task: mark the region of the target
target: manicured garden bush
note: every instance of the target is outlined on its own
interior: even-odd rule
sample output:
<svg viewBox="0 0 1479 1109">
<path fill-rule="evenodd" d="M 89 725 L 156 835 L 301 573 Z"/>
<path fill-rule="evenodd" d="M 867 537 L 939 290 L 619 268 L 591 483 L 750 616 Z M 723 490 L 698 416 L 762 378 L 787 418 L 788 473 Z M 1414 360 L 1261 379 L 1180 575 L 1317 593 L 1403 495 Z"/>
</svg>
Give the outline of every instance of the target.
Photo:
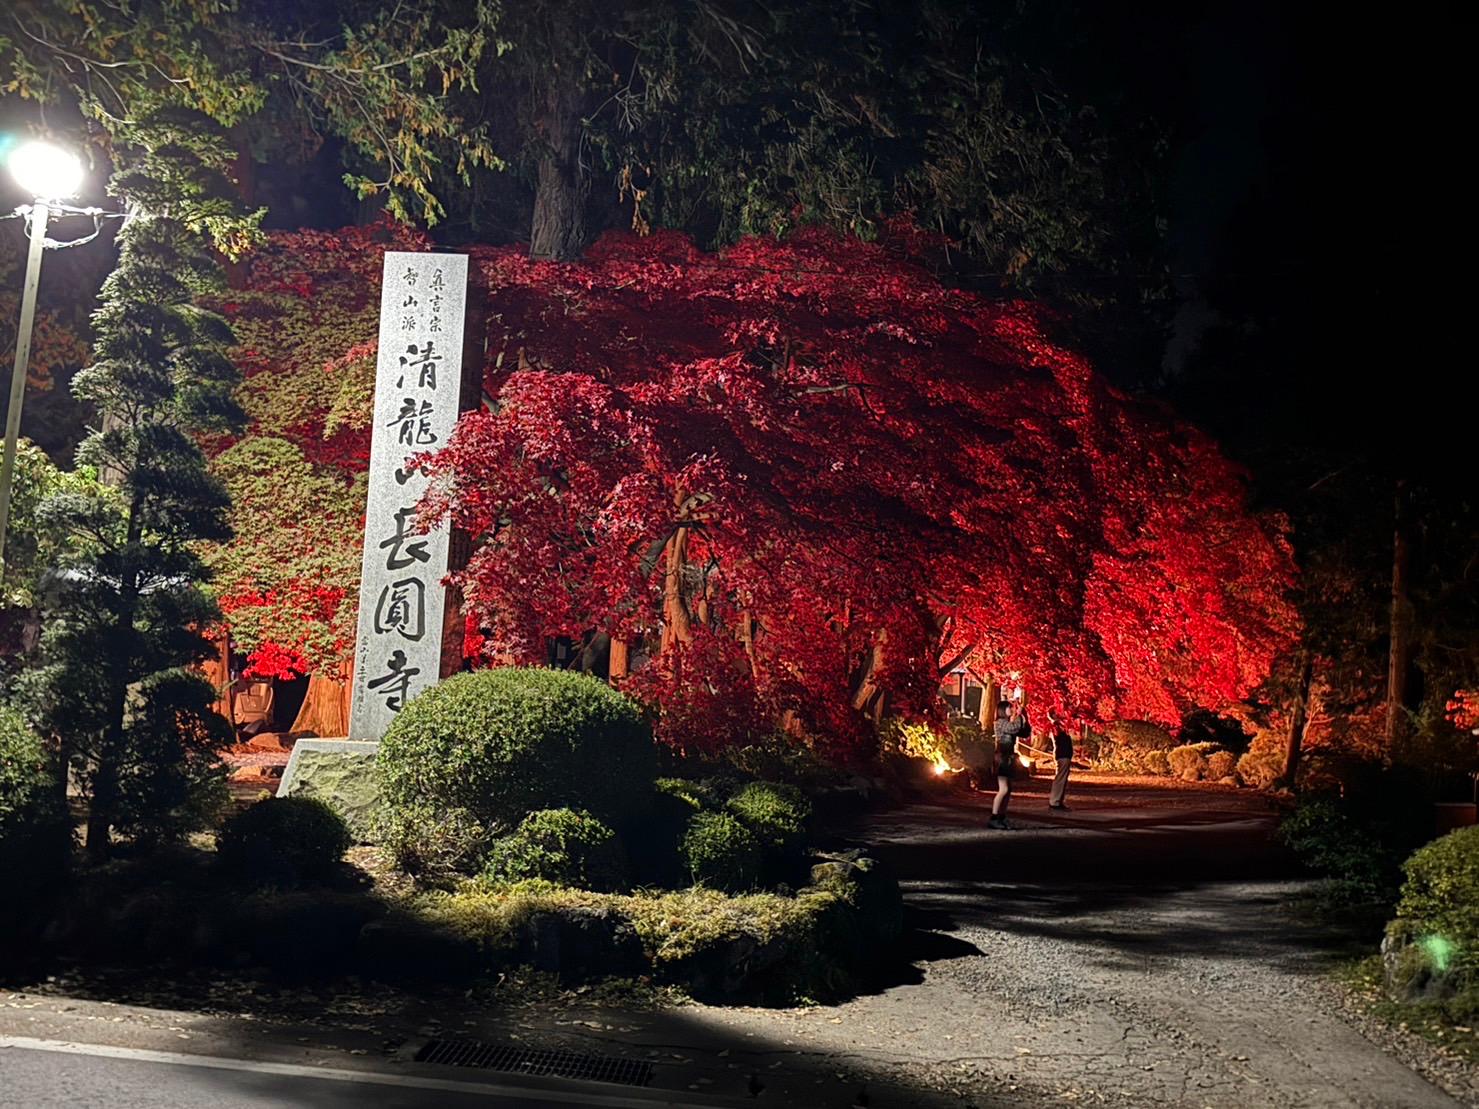
<svg viewBox="0 0 1479 1109">
<path fill-rule="evenodd" d="M 750 830 L 773 857 L 785 858 L 797 855 L 805 845 L 806 826 L 811 814 L 811 806 L 798 788 L 769 782 L 753 782 L 742 787 L 728 800 L 727 809 Z"/>
<path fill-rule="evenodd" d="M 1108 731 L 1109 741 L 1115 748 L 1129 750 L 1160 750 L 1168 752 L 1179 744 L 1167 729 L 1149 722 L 1134 720 L 1121 720 L 1110 724 Z"/>
<path fill-rule="evenodd" d="M 1200 742 L 1193 744 L 1185 744 L 1172 749 L 1167 755 L 1168 763 L 1172 772 L 1184 781 L 1216 780 L 1211 773 L 1210 759 L 1215 755 L 1227 755 L 1213 742 Z M 1232 767 L 1231 761 L 1219 761 L 1220 766 Z M 1219 773 L 1216 777 L 1224 776 Z"/>
<path fill-rule="evenodd" d="M 35 890 L 39 884 L 65 875 L 70 849 L 70 836 L 52 765 L 45 747 L 15 711 L 0 705 L 0 874 L 11 889 Z M 5 905 L 19 904 L 17 897 L 4 898 Z"/>
<path fill-rule="evenodd" d="M 1393 922 L 1388 927 L 1383 950 L 1390 988 L 1404 1001 L 1425 995 L 1447 998 L 1466 993 L 1465 1010 L 1479 1005 L 1479 825 L 1454 831 L 1412 853 L 1404 865 L 1405 879 Z"/>
<path fill-rule="evenodd" d="M 723 805 L 726 791 L 721 784 L 713 779 L 697 779 L 667 777 L 658 779 L 652 784 L 658 793 L 678 799 L 682 802 L 688 813 L 716 809 Z"/>
<path fill-rule="evenodd" d="M 753 889 L 759 885 L 763 870 L 764 858 L 762 844 L 750 830 L 728 813 L 698 812 L 690 819 L 680 842 L 681 855 L 691 881 L 700 885 L 733 892 Z"/>
<path fill-rule="evenodd" d="M 1163 750 L 1150 750 L 1139 753 L 1138 757 L 1142 773 L 1160 776 L 1169 776 L 1172 771 L 1169 761 L 1168 752 Z"/>
<path fill-rule="evenodd" d="M 625 864 L 621 847 L 614 831 L 589 813 L 567 809 L 548 809 L 530 813 L 511 834 L 494 842 L 488 853 L 484 876 L 492 881 L 515 882 L 527 879 L 540 879 L 588 890 L 605 891 L 619 888 L 625 881 Z"/>
<path fill-rule="evenodd" d="M 309 797 L 268 798 L 226 820 L 217 837 L 217 852 L 224 868 L 259 882 L 282 883 L 326 877 L 341 860 L 353 841 L 347 826 L 337 812 L 323 800 Z"/>
<path fill-rule="evenodd" d="M 721 756 L 723 762 L 746 777 L 782 783 L 809 790 L 815 790 L 838 785 L 845 779 L 841 771 L 822 760 L 804 741 L 783 733 L 775 733 L 753 744 L 725 749 Z"/>
<path fill-rule="evenodd" d="M 1341 797 L 1331 794 L 1305 795 L 1280 825 L 1279 837 L 1299 855 L 1304 864 L 1325 879 L 1324 900 L 1331 909 L 1374 907 L 1383 911 L 1395 893 L 1398 857 Z"/>
<path fill-rule="evenodd" d="M 1284 754 L 1270 746 L 1251 748 L 1238 759 L 1234 773 L 1243 784 L 1262 789 L 1267 788 L 1277 781 L 1283 770 Z"/>
<path fill-rule="evenodd" d="M 1185 781 L 1198 781 L 1202 775 L 1206 765 L 1206 756 L 1194 746 L 1184 745 L 1172 749 L 1167 755 L 1168 763 L 1173 774 Z"/>
<path fill-rule="evenodd" d="M 1208 781 L 1220 781 L 1233 775 L 1239 757 L 1230 751 L 1219 750 L 1213 752 L 1207 756 L 1207 767 L 1205 776 Z"/>
<path fill-rule="evenodd" d="M 461 870 L 475 870 L 485 838 L 510 831 L 525 814 L 537 810 L 566 807 L 585 810 L 620 827 L 650 795 L 655 772 L 655 755 L 650 733 L 635 703 L 595 678 L 569 671 L 508 668 L 457 674 L 415 698 L 399 714 L 381 744 L 376 762 L 386 812 L 380 834 L 397 861 L 414 872 L 426 864 L 424 843 L 444 819 L 455 818 L 463 830 L 464 851 L 448 851 L 442 861 Z"/>
</svg>

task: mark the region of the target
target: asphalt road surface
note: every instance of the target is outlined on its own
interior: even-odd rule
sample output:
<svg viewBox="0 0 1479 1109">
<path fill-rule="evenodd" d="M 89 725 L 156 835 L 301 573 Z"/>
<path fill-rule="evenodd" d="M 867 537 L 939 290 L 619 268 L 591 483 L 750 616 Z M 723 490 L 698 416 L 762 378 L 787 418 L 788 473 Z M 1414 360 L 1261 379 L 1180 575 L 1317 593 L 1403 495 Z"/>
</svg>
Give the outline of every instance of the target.
<svg viewBox="0 0 1479 1109">
<path fill-rule="evenodd" d="M 522 1090 L 512 1087 L 367 1071 L 338 1070 L 328 1073 L 301 1066 L 147 1050 L 35 1041 L 36 1047 L 14 1038 L 0 1040 L 0 1109 L 261 1109 L 266 1106 L 300 1106 L 318 1109 L 454 1109 L 552 1109 L 559 1106 L 590 1106 L 594 1109 L 621 1109 L 678 1106 L 683 1102 L 648 1096 L 561 1090 Z"/>
</svg>

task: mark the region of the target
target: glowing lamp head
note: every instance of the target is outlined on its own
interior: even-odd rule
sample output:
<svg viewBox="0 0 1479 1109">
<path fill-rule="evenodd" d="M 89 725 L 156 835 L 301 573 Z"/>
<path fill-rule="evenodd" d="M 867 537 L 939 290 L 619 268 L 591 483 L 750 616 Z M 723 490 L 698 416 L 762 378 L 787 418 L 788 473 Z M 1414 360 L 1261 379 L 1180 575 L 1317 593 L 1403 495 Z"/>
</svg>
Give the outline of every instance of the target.
<svg viewBox="0 0 1479 1109">
<path fill-rule="evenodd" d="M 70 151 L 46 142 L 30 141 L 17 146 L 6 159 L 9 171 L 17 183 L 29 194 L 39 200 L 58 200 L 74 196 L 80 190 L 83 180 L 83 167 L 78 157 Z"/>
</svg>

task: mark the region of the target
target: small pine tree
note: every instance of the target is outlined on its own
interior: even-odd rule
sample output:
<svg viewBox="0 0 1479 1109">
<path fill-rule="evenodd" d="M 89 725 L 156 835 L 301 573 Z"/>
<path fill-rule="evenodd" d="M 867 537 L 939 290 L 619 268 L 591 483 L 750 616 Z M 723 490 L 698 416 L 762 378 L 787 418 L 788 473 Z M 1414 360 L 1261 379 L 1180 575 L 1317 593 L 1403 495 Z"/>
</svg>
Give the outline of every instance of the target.
<svg viewBox="0 0 1479 1109">
<path fill-rule="evenodd" d="M 208 577 L 196 546 L 229 538 L 227 493 L 208 471 L 196 435 L 234 430 L 245 420 L 232 394 L 238 376 L 226 353 L 234 338 L 225 318 L 199 307 L 201 295 L 221 290 L 224 278 L 211 244 L 230 252 L 249 242 L 258 217 L 242 213 L 225 172 L 233 153 L 221 128 L 200 114 L 166 107 L 131 126 L 116 154 L 120 167 L 109 187 L 127 209 L 117 267 L 104 284 L 94 324 L 95 360 L 72 383 L 78 398 L 94 406 L 101 419 L 78 450 L 78 463 L 101 472 L 105 485 L 53 494 L 38 510 L 43 524 L 67 539 L 48 611 L 39 664 L 23 685 L 34 718 L 52 734 L 88 801 L 87 850 L 95 858 L 106 857 L 114 827 L 144 842 L 172 838 L 195 826 L 223 784 L 218 752 L 231 736 L 227 722 L 211 709 L 216 691 L 187 667 L 209 653 L 203 632 L 219 615 L 201 587 Z"/>
</svg>

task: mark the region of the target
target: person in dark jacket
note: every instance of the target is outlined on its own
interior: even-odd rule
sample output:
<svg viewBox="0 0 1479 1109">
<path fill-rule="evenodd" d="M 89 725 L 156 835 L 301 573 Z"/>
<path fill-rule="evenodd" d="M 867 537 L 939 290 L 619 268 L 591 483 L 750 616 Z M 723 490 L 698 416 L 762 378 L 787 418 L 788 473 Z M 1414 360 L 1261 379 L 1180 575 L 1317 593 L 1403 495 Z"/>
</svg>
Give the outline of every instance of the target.
<svg viewBox="0 0 1479 1109">
<path fill-rule="evenodd" d="M 1055 774 L 1049 795 L 1048 808 L 1061 811 L 1067 809 L 1064 799 L 1070 771 L 1073 752 L 1073 744 L 1071 735 L 1061 722 L 1049 714 L 1049 723 L 1052 730 L 1053 748 L 1055 763 Z"/>
<path fill-rule="evenodd" d="M 999 703 L 995 731 L 996 742 L 995 759 L 995 770 L 998 786 L 987 827 L 1006 829 L 1006 816 L 1011 794 L 1011 783 L 1018 766 L 1016 746 L 1019 741 L 1030 737 L 1031 729 L 1020 701 Z"/>
</svg>

